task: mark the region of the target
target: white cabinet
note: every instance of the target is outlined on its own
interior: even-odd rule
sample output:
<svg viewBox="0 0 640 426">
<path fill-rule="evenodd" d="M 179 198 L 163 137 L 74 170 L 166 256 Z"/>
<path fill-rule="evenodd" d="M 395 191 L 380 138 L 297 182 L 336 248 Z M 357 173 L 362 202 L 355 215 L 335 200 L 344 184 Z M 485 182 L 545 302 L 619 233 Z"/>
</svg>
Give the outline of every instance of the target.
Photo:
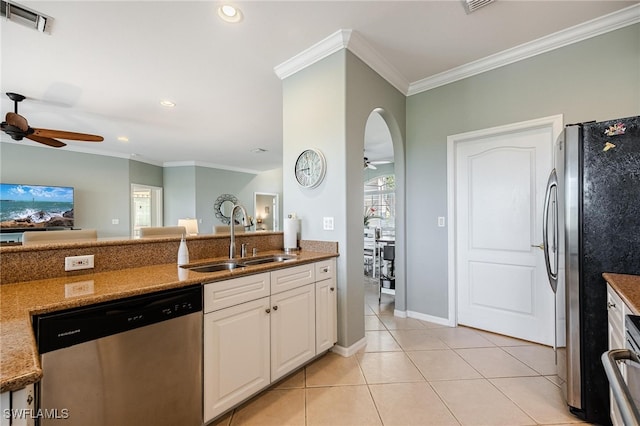
<svg viewBox="0 0 640 426">
<path fill-rule="evenodd" d="M 607 284 L 607 299 L 608 321 L 608 336 L 609 350 L 614 349 L 622 349 L 626 347 L 626 337 L 625 317 L 632 312 L 614 290 Z M 610 399 L 611 403 L 610 414 L 613 425 L 622 425 L 624 424 L 610 389 Z M 625 380 L 626 380 L 626 365 L 620 362 L 618 365 Z"/>
<path fill-rule="evenodd" d="M 204 315 L 204 361 L 203 365 L 204 389 L 204 419 L 209 420 L 259 391 L 270 383 L 270 362 L 269 341 L 270 319 L 269 311 L 270 305 L 269 296 L 260 299 L 247 302 L 231 307 L 212 312 Z"/>
<path fill-rule="evenodd" d="M 0 394 L 0 426 L 33 426 L 35 422 L 34 389 L 34 385 L 29 385 L 24 388 L 14 391 L 8 391 Z M 51 413 L 47 413 L 53 416 L 58 416 L 55 418 L 66 419 L 69 415 L 68 410 L 63 408 Z"/>
<path fill-rule="evenodd" d="M 315 344 L 315 288 L 313 283 L 271 296 L 271 381 L 277 380 L 312 358 L 316 355 Z"/>
<path fill-rule="evenodd" d="M 336 259 L 324 261 L 280 269 L 267 273 L 246 276 L 204 285 L 204 416 L 204 421 L 207 422 L 235 406 L 333 346 L 337 340 Z"/>
<path fill-rule="evenodd" d="M 316 354 L 319 354 L 331 348 L 337 341 L 337 299 L 336 276 L 336 259 L 330 259 L 328 260 L 316 263 L 316 282 L 315 286 L 316 298 Z"/>
</svg>

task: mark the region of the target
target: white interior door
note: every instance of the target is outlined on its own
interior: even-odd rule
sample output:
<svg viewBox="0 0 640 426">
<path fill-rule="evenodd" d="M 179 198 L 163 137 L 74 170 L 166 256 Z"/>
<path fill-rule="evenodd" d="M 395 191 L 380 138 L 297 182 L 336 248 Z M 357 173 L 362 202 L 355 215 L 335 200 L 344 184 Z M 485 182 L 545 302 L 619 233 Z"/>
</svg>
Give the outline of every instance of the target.
<svg viewBox="0 0 640 426">
<path fill-rule="evenodd" d="M 473 136 L 459 139 L 455 144 L 455 249 L 458 323 L 519 338 L 550 345 L 554 344 L 554 296 L 548 281 L 542 253 L 536 246 L 542 242 L 541 224 L 546 181 L 553 164 L 553 144 L 557 136 L 553 126 L 541 126 L 537 122 L 530 127 L 497 128 L 487 132 L 474 132 Z"/>
</svg>

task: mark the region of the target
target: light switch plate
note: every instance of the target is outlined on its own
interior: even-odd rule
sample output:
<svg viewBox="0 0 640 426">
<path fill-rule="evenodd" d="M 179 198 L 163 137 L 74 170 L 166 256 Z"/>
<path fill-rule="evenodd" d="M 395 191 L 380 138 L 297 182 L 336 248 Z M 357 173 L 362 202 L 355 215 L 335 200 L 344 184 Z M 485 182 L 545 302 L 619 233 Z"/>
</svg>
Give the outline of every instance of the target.
<svg viewBox="0 0 640 426">
<path fill-rule="evenodd" d="M 323 229 L 326 230 L 334 230 L 334 217 L 323 217 Z"/>
<path fill-rule="evenodd" d="M 444 227 L 445 225 L 445 217 L 438 217 L 438 227 Z"/>
</svg>

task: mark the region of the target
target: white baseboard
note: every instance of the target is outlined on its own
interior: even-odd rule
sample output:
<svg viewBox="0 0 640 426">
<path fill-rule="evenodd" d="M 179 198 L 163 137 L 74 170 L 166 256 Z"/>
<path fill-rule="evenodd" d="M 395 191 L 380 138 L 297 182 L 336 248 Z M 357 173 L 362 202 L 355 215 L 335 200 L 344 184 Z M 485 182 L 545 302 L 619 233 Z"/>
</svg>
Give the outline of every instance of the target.
<svg viewBox="0 0 640 426">
<path fill-rule="evenodd" d="M 456 326 L 455 322 L 450 320 L 447 318 L 437 317 L 417 312 L 407 311 L 406 315 L 410 318 L 412 318 L 437 324 L 445 326 L 455 327 Z"/>
<path fill-rule="evenodd" d="M 352 345 L 348 347 L 341 346 L 336 344 L 331 350 L 333 352 L 344 357 L 349 357 L 356 354 L 359 350 L 363 349 L 366 345 L 366 337 L 364 337 Z"/>
<path fill-rule="evenodd" d="M 407 313 L 408 312 L 395 309 L 394 312 L 394 316 L 402 318 L 407 318 Z"/>
</svg>

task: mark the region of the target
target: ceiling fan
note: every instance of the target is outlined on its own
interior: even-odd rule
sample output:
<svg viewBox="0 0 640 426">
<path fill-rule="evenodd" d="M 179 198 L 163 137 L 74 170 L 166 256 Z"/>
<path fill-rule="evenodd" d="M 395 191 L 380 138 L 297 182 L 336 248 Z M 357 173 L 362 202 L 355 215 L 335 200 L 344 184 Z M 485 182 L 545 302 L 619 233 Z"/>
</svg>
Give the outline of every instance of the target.
<svg viewBox="0 0 640 426">
<path fill-rule="evenodd" d="M 6 120 L 0 124 L 0 128 L 14 140 L 18 141 L 25 138 L 56 148 L 66 146 L 66 143 L 57 140 L 56 138 L 71 140 L 91 142 L 100 142 L 104 140 L 102 136 L 72 132 L 58 130 L 31 128 L 24 117 L 18 114 L 18 103 L 24 100 L 25 96 L 16 93 L 6 92 L 7 96 L 14 102 L 14 112 L 8 112 L 6 115 Z"/>
<path fill-rule="evenodd" d="M 369 161 L 370 160 L 366 157 L 364 157 L 364 169 L 368 169 L 367 168 L 375 170 L 377 167 Z"/>
</svg>

